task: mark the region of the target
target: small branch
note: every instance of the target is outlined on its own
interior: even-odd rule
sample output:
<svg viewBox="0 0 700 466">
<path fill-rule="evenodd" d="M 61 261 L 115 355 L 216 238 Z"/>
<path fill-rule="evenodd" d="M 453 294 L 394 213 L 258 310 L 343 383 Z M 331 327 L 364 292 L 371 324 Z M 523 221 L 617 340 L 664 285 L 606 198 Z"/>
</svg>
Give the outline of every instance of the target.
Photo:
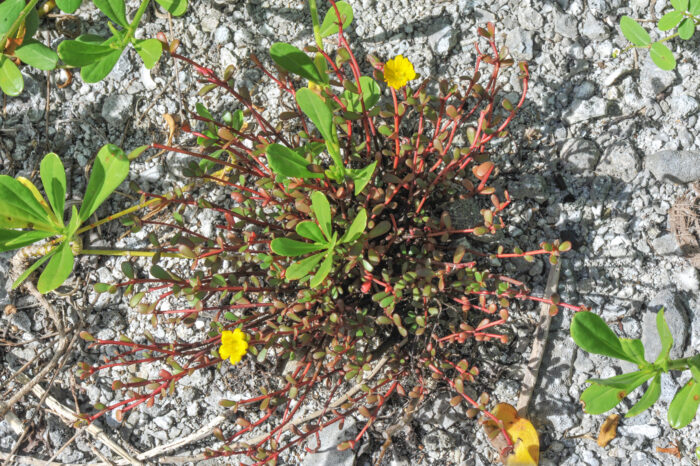
<svg viewBox="0 0 700 466">
<path fill-rule="evenodd" d="M 532 349 L 523 379 L 521 392 L 516 407 L 519 417 L 526 417 L 528 405 L 532 397 L 533 391 L 538 379 L 538 374 L 547 342 L 551 319 L 549 303 L 540 302 L 540 314 Z M 551 267 L 549 273 L 545 290 L 545 299 L 549 300 L 556 290 L 558 285 L 561 266 L 561 260 L 557 264 Z"/>
</svg>

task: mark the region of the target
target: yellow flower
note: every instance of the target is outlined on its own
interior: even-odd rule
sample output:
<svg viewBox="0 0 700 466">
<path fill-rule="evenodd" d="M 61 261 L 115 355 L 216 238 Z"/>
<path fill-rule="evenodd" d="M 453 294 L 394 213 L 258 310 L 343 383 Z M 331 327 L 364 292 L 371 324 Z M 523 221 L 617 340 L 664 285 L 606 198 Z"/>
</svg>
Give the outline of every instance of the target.
<svg viewBox="0 0 700 466">
<path fill-rule="evenodd" d="M 247 352 L 248 344 L 246 334 L 237 327 L 233 332 L 227 330 L 222 332 L 221 339 L 221 345 L 219 349 L 219 354 L 222 359 L 229 359 L 232 364 L 237 364 Z"/>
<path fill-rule="evenodd" d="M 397 90 L 406 85 L 408 81 L 415 79 L 416 75 L 413 65 L 410 61 L 401 55 L 398 55 L 386 63 L 384 67 L 384 79 L 389 86 Z"/>
</svg>

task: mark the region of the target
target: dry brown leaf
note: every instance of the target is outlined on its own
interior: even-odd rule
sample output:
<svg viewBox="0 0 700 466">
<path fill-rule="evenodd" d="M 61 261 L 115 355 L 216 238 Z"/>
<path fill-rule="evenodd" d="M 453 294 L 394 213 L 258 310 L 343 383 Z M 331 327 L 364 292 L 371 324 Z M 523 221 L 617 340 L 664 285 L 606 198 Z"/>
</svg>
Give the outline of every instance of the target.
<svg viewBox="0 0 700 466">
<path fill-rule="evenodd" d="M 609 415 L 602 425 L 597 439 L 597 443 L 600 447 L 604 447 L 611 441 L 616 437 L 617 427 L 619 423 L 620 417 L 618 414 Z"/>
</svg>

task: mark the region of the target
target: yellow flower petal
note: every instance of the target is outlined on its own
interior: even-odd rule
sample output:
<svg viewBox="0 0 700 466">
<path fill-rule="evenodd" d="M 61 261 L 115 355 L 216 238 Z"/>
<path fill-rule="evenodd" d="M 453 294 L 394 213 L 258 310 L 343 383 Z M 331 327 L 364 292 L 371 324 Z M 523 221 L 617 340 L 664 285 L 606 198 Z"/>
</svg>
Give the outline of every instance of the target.
<svg viewBox="0 0 700 466">
<path fill-rule="evenodd" d="M 384 79 L 391 88 L 399 89 L 407 84 L 408 81 L 415 79 L 416 75 L 414 68 L 411 62 L 400 54 L 387 62 L 384 67 Z"/>
<path fill-rule="evenodd" d="M 221 335 L 221 345 L 219 349 L 219 354 L 222 359 L 229 359 L 232 364 L 238 363 L 247 352 L 248 346 L 247 339 L 248 337 L 241 329 L 237 328 L 232 331 L 223 331 Z"/>
</svg>

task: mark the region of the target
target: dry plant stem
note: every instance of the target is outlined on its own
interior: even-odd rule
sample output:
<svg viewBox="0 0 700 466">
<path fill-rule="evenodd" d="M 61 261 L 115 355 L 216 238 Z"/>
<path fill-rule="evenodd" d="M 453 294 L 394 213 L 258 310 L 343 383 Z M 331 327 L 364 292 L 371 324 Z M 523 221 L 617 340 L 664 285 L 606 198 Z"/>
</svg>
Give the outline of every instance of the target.
<svg viewBox="0 0 700 466">
<path fill-rule="evenodd" d="M 21 434 L 14 444 L 11 450 L 9 455 L 3 463 L 3 466 L 11 465 L 15 455 L 25 437 L 29 431 L 30 427 L 28 423 L 24 428 Z"/>
<path fill-rule="evenodd" d="M 141 460 L 146 460 L 197 441 L 211 434 L 213 428 L 222 424 L 229 417 L 234 414 L 231 410 L 225 414 L 219 415 L 195 432 L 183 438 L 169 444 L 158 447 L 140 454 L 136 457 Z M 361 389 L 363 384 L 375 377 L 388 360 L 388 357 L 383 357 L 377 363 L 375 367 L 366 379 L 352 387 L 346 394 L 334 402 L 327 408 L 323 408 L 313 412 L 308 415 L 301 418 L 296 418 L 284 426 L 278 433 L 280 433 L 290 430 L 294 427 L 308 422 L 320 416 L 324 413 L 331 409 L 337 408 L 344 403 Z M 268 432 L 255 437 L 243 440 L 237 443 L 256 444 L 266 439 L 270 435 Z M 188 458 L 187 461 L 196 461 L 200 459 L 205 459 L 205 455 L 199 455 Z M 130 463 L 119 460 L 118 465 L 125 465 Z M 405 344 L 406 340 L 404 340 L 401 345 Z"/>
<path fill-rule="evenodd" d="M 89 424 L 86 429 L 89 434 L 103 443 L 114 452 L 125 460 L 127 464 L 141 465 L 143 463 L 135 458 L 124 448 L 112 440 L 105 434 L 103 430 L 94 424 Z M 71 425 L 78 419 L 74 412 L 66 407 L 52 396 L 46 396 L 45 403 L 48 408 L 63 420 L 66 424 Z M 40 385 L 34 385 L 30 390 L 39 398 L 43 397 L 47 393 Z M 18 377 L 19 381 L 25 384 L 29 382 L 28 377 L 22 375 Z"/>
<path fill-rule="evenodd" d="M 551 320 L 549 305 L 545 302 L 541 302 L 540 307 L 540 314 L 532 350 L 524 374 L 521 392 L 516 407 L 519 416 L 525 418 L 527 414 L 527 408 L 532 396 L 534 388 L 537 382 L 539 369 L 541 364 L 547 341 Z M 545 299 L 549 300 L 556 290 L 558 286 L 561 266 L 561 260 L 557 264 L 551 267 L 549 272 L 545 290 Z"/>
</svg>

